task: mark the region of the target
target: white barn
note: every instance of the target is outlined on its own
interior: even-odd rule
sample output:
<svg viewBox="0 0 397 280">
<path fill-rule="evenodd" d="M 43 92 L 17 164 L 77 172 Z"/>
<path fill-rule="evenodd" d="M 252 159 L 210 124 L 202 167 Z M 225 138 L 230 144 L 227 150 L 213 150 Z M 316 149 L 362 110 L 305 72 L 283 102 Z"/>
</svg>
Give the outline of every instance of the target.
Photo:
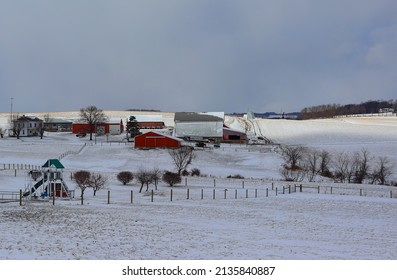
<svg viewBox="0 0 397 280">
<path fill-rule="evenodd" d="M 176 112 L 174 120 L 174 136 L 179 138 L 183 138 L 189 140 L 210 140 L 219 143 L 223 139 L 224 112 L 205 113 L 183 112 Z"/>
</svg>

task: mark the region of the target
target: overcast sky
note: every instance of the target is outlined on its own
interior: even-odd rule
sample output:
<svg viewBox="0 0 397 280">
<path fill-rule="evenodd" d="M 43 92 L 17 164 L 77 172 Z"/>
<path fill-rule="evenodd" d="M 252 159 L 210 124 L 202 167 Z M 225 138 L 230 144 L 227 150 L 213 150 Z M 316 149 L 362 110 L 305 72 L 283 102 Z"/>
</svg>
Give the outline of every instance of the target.
<svg viewBox="0 0 397 280">
<path fill-rule="evenodd" d="M 74 111 L 92 104 L 103 110 L 138 108 L 168 111 L 217 111 L 234 112 L 299 111 L 307 106 L 334 103 L 343 104 L 377 100 L 397 99 L 397 0 L 151 0 L 0 0 L 0 112 L 9 112 L 13 98 L 13 112 L 31 112 Z"/>
</svg>

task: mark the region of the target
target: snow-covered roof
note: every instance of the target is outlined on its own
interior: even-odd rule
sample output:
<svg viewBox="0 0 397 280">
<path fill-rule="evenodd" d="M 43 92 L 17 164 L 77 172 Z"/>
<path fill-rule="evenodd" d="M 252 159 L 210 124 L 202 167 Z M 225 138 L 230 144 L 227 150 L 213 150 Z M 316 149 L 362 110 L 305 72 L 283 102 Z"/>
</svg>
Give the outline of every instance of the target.
<svg viewBox="0 0 397 280">
<path fill-rule="evenodd" d="M 175 115 L 175 119 L 174 117 L 175 122 L 223 122 L 224 120 L 224 113 L 205 113 L 185 112 L 176 112 Z"/>
</svg>

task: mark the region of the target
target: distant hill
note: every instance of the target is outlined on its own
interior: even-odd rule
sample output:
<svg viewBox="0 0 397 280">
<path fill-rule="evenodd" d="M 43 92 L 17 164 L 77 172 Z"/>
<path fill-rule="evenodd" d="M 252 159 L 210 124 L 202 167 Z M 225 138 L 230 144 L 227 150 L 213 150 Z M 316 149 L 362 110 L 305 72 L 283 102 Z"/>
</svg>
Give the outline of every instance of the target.
<svg viewBox="0 0 397 280">
<path fill-rule="evenodd" d="M 300 114 L 299 112 L 281 113 L 272 112 L 258 113 L 254 113 L 256 112 L 252 113 L 255 117 L 255 118 L 272 119 L 298 119 Z M 241 117 L 247 114 L 245 113 L 231 113 L 230 116 Z"/>
<path fill-rule="evenodd" d="M 358 104 L 345 104 L 347 105 L 333 104 L 320 105 L 304 108 L 300 113 L 301 120 L 302 119 L 331 118 L 337 116 L 359 115 L 368 114 L 377 114 L 392 113 L 397 111 L 397 100 L 383 101 L 379 100 L 375 101 L 373 100 L 372 100 Z"/>
</svg>

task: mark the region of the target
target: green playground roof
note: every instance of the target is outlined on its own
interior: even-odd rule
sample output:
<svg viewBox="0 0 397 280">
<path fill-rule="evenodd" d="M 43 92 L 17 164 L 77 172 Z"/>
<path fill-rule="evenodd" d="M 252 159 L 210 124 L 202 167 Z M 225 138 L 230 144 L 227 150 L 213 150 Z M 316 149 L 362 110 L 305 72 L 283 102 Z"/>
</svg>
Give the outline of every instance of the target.
<svg viewBox="0 0 397 280">
<path fill-rule="evenodd" d="M 64 167 L 58 159 L 50 159 L 41 167 L 49 167 L 53 166 L 58 169 L 64 169 Z"/>
</svg>

